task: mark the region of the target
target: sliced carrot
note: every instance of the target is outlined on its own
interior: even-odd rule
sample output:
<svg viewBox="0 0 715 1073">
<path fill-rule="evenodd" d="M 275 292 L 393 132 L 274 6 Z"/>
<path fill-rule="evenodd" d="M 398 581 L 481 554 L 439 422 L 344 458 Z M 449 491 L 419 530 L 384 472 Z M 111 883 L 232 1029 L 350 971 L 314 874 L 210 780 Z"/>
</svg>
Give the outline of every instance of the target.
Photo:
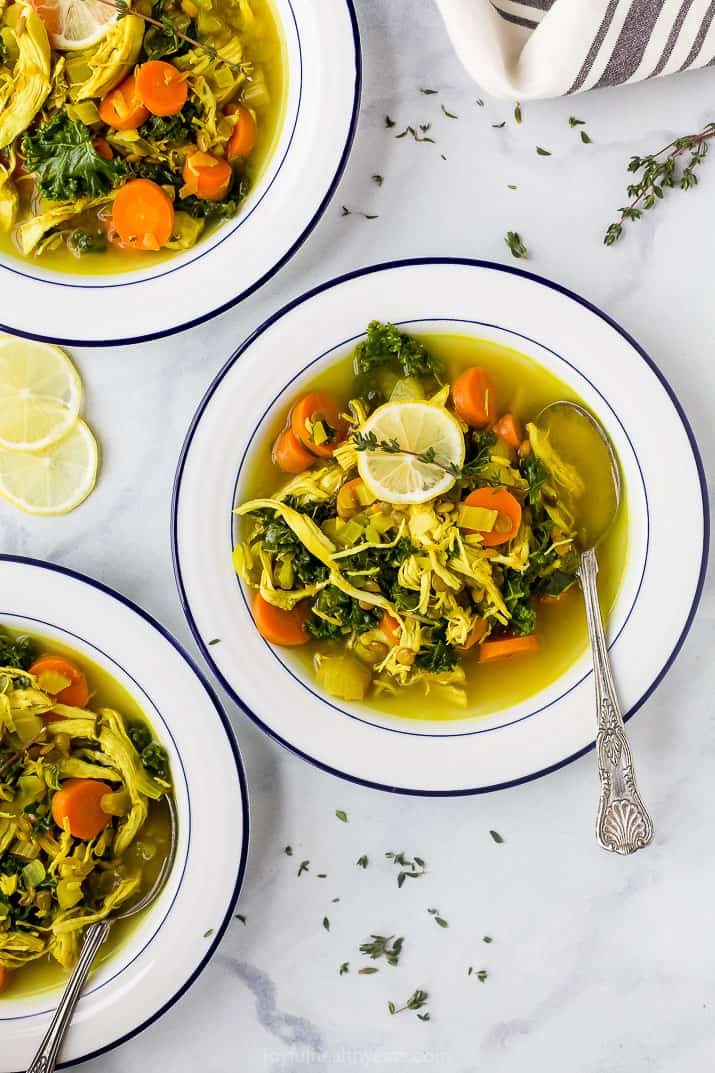
<svg viewBox="0 0 715 1073">
<path fill-rule="evenodd" d="M 101 798 L 113 791 L 106 782 L 93 779 L 74 778 L 66 780 L 52 798 L 52 815 L 55 822 L 59 827 L 63 826 L 66 818 L 69 822 L 70 833 L 75 837 L 84 840 L 92 840 L 110 823 L 111 816 L 101 808 Z"/>
<path fill-rule="evenodd" d="M 468 650 L 480 642 L 485 635 L 487 628 L 487 623 L 485 619 L 478 617 L 475 623 L 467 637 L 465 643 L 456 647 L 461 650 Z"/>
<path fill-rule="evenodd" d="M 520 421 L 513 413 L 507 412 L 500 417 L 494 425 L 493 428 L 494 433 L 508 445 L 518 451 L 523 439 L 523 433 Z"/>
<path fill-rule="evenodd" d="M 276 607 L 266 601 L 259 593 L 255 598 L 253 604 L 253 615 L 256 626 L 261 636 L 272 644 L 284 646 L 298 646 L 308 642 L 311 638 L 304 627 L 311 610 L 310 600 L 300 601 L 291 611 Z"/>
<path fill-rule="evenodd" d="M 345 439 L 347 431 L 347 423 L 341 413 L 340 403 L 332 395 L 322 392 L 312 392 L 302 398 L 293 408 L 290 419 L 293 432 L 303 445 L 319 457 L 330 457 L 338 444 Z M 321 440 L 321 433 L 327 434 L 327 440 Z"/>
<path fill-rule="evenodd" d="M 169 240 L 174 226 L 174 210 L 171 200 L 159 185 L 150 180 L 142 179 L 128 181 L 118 192 L 112 206 L 112 223 L 120 239 L 131 248 L 143 250 L 157 250 Z"/>
<path fill-rule="evenodd" d="M 272 455 L 274 463 L 287 473 L 297 474 L 303 472 L 315 462 L 315 456 L 308 452 L 296 438 L 290 428 L 286 428 L 279 435 L 274 444 Z"/>
<path fill-rule="evenodd" d="M 10 971 L 6 968 L 0 964 L 0 993 L 4 990 L 9 986 L 10 978 Z"/>
<path fill-rule="evenodd" d="M 256 141 L 256 123 L 252 114 L 244 104 L 234 103 L 226 107 L 225 114 L 238 116 L 227 147 L 227 157 L 229 161 L 247 157 L 253 149 Z"/>
<path fill-rule="evenodd" d="M 385 611 L 380 622 L 380 629 L 386 637 L 390 645 L 394 646 L 400 643 L 401 637 L 401 629 L 399 621 L 393 616 L 388 613 L 390 612 Z"/>
<path fill-rule="evenodd" d="M 181 111 L 188 97 L 187 76 L 168 62 L 160 60 L 149 60 L 139 67 L 136 77 L 136 86 L 139 97 L 143 104 L 153 115 L 162 116 L 174 115 Z"/>
<path fill-rule="evenodd" d="M 48 655 L 43 655 L 34 662 L 29 669 L 29 673 L 38 677 L 44 673 L 51 672 L 70 680 L 71 684 L 55 695 L 55 699 L 60 703 L 75 707 L 84 708 L 89 700 L 89 691 L 86 678 L 83 672 L 71 662 L 63 657 Z"/>
<path fill-rule="evenodd" d="M 127 77 L 102 100 L 99 106 L 99 116 L 105 124 L 117 130 L 129 130 L 136 129 L 149 118 L 150 113 L 138 94 L 135 75 L 131 74 Z"/>
<path fill-rule="evenodd" d="M 112 160 L 114 155 L 110 145 L 103 137 L 97 137 L 93 139 L 92 144 L 98 154 L 106 160 Z"/>
<path fill-rule="evenodd" d="M 534 634 L 518 637 L 510 637 L 501 639 L 486 641 L 480 646 L 479 653 L 480 662 L 489 662 L 516 655 L 532 654 L 538 651 L 539 645 L 537 637 Z"/>
<path fill-rule="evenodd" d="M 182 196 L 193 195 L 206 200 L 216 201 L 223 200 L 227 194 L 233 178 L 233 172 L 230 165 L 226 160 L 200 150 L 196 150 L 188 155 L 185 161 L 183 171 L 184 186 L 181 192 Z"/>
<path fill-rule="evenodd" d="M 363 483 L 361 478 L 357 477 L 348 481 L 342 485 L 337 495 L 336 508 L 339 517 L 343 520 L 347 520 L 362 509 L 362 505 L 356 493 Z"/>
<path fill-rule="evenodd" d="M 455 407 L 459 416 L 468 424 L 473 427 L 482 428 L 493 421 L 496 410 L 496 397 L 493 383 L 489 375 L 483 368 L 473 367 L 458 376 L 452 385 L 452 395 Z"/>
<path fill-rule="evenodd" d="M 484 545 L 490 547 L 506 543 L 517 535 L 521 524 L 522 510 L 518 500 L 504 488 L 484 487 L 471 492 L 463 502 L 468 506 L 479 507 L 498 511 L 498 516 L 493 530 L 481 532 Z"/>
</svg>

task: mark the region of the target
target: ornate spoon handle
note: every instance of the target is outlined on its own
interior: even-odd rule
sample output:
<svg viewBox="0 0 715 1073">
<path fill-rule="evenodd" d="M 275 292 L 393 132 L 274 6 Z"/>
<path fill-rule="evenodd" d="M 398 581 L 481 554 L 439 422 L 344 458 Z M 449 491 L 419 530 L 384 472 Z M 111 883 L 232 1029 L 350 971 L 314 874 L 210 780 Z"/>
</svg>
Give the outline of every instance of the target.
<svg viewBox="0 0 715 1073">
<path fill-rule="evenodd" d="M 653 822 L 644 805 L 637 788 L 631 753 L 616 693 L 602 622 L 596 581 L 598 572 L 598 564 L 594 548 L 582 553 L 580 564 L 580 578 L 585 601 L 589 636 L 592 650 L 597 708 L 596 756 L 601 789 L 596 826 L 597 840 L 604 849 L 622 854 L 629 854 L 649 844 L 653 838 Z"/>
<path fill-rule="evenodd" d="M 50 1073 L 54 1071 L 57 1057 L 83 986 L 97 952 L 103 943 L 111 927 L 111 921 L 103 920 L 90 925 L 86 932 L 81 952 L 76 965 L 68 981 L 57 1009 L 46 1034 L 33 1060 L 28 1068 L 27 1073 Z"/>
</svg>

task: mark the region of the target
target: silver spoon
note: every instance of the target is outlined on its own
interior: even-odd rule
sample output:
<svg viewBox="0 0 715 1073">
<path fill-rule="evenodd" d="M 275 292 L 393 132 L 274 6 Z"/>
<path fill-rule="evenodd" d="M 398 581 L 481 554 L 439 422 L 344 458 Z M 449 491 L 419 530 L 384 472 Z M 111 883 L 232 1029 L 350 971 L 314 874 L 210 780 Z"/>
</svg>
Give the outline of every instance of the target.
<svg viewBox="0 0 715 1073">
<path fill-rule="evenodd" d="M 175 857 L 177 840 L 177 822 L 175 806 L 168 794 L 165 799 L 168 806 L 170 818 L 170 841 L 168 854 L 152 887 L 138 902 L 125 907 L 102 920 L 91 924 L 86 930 L 80 955 L 67 983 L 51 1023 L 26 1073 L 53 1073 L 59 1051 L 66 1035 L 84 984 L 97 953 L 107 937 L 114 923 L 128 918 L 144 910 L 159 893 L 169 875 Z"/>
<path fill-rule="evenodd" d="M 585 408 L 573 402 L 560 401 L 546 407 L 537 418 L 536 423 L 541 425 L 544 415 L 562 407 L 574 410 L 595 429 L 607 448 L 615 499 L 615 508 L 602 531 L 590 534 L 589 546 L 580 548 L 579 577 L 585 603 L 589 638 L 592 652 L 597 710 L 596 756 L 600 785 L 600 796 L 596 825 L 596 838 L 603 849 L 626 855 L 646 846 L 653 840 L 653 822 L 638 792 L 631 753 L 618 700 L 603 627 L 597 585 L 598 563 L 595 551 L 615 520 L 621 498 L 621 483 L 619 467 L 612 445 L 603 427 Z"/>
</svg>

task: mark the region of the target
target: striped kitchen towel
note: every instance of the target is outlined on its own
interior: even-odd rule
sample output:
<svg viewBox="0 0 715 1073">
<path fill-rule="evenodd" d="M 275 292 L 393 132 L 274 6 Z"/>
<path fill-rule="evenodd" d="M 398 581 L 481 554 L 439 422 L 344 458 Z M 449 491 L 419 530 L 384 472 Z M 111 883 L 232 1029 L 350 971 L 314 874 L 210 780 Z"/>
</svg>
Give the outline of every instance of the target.
<svg viewBox="0 0 715 1073">
<path fill-rule="evenodd" d="M 457 52 L 467 70 L 486 91 L 494 95 L 521 99 L 551 97 L 634 81 L 715 64 L 715 0 L 437 0 Z"/>
</svg>

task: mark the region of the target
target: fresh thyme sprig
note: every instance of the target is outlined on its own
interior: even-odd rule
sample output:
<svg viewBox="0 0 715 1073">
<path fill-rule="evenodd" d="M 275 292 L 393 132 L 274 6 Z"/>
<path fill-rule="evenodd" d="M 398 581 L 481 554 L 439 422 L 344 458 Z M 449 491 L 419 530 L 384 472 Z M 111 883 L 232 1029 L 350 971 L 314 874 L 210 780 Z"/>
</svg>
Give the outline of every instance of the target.
<svg viewBox="0 0 715 1073">
<path fill-rule="evenodd" d="M 352 435 L 352 440 L 357 451 L 379 451 L 386 453 L 407 455 L 413 457 L 426 464 L 434 465 L 453 476 L 458 477 L 462 474 L 461 468 L 451 461 L 439 461 L 433 446 L 422 452 L 417 452 L 401 447 L 397 439 L 386 440 L 378 439 L 374 432 L 362 433 L 356 430 Z"/>
<path fill-rule="evenodd" d="M 239 73 L 247 75 L 249 69 L 247 65 L 230 61 L 222 57 L 214 46 L 198 40 L 180 31 L 172 19 L 166 16 L 157 19 L 134 8 L 130 7 L 129 0 L 97 0 L 97 2 L 118 11 L 118 21 L 131 14 L 150 24 L 204 52 L 214 60 L 218 60 Z"/>
<path fill-rule="evenodd" d="M 611 246 L 622 236 L 624 223 L 640 219 L 644 211 L 651 209 L 663 198 L 666 189 L 678 186 L 682 190 L 687 190 L 697 185 L 698 179 L 695 169 L 702 163 L 709 149 L 709 139 L 715 136 L 715 122 L 710 122 L 699 133 L 676 138 L 658 152 L 641 157 L 636 155 L 632 156 L 628 165 L 628 171 L 633 174 L 640 173 L 638 180 L 627 187 L 628 196 L 632 199 L 629 204 L 619 209 L 620 218 L 608 226 L 603 239 L 605 245 Z M 683 155 L 689 153 L 691 157 L 679 170 L 678 163 Z"/>
</svg>

